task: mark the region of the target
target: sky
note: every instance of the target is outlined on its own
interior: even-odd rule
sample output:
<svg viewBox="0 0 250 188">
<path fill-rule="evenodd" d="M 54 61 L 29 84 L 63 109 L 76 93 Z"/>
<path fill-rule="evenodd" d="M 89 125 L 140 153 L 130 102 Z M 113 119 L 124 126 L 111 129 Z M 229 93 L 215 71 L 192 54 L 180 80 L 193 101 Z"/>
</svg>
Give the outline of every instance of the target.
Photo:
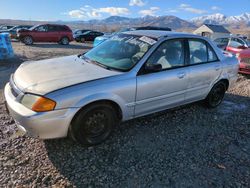
<svg viewBox="0 0 250 188">
<path fill-rule="evenodd" d="M 1 0 L 0 5 L 0 19 L 12 19 L 29 20 L 50 21 L 65 20 L 63 21 L 81 20 L 102 19 L 111 16 L 140 17 L 149 15 L 152 16 L 173 15 L 187 20 L 195 17 L 217 13 L 221 13 L 230 16 L 239 15 L 246 12 L 250 13 L 250 0 L 239 0 L 235 1 L 229 0 L 156 0 L 43 0 L 39 1 L 35 0 Z"/>
</svg>

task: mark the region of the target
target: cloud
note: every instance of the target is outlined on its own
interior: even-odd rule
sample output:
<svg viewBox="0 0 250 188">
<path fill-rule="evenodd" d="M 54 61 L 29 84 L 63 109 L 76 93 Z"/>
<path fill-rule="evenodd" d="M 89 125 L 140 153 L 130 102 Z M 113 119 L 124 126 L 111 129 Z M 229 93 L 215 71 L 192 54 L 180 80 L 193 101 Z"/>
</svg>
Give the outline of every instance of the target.
<svg viewBox="0 0 250 188">
<path fill-rule="evenodd" d="M 127 15 L 129 14 L 129 10 L 127 8 L 115 7 L 105 7 L 107 8 L 102 8 L 98 9 L 98 11 L 103 13 L 107 13 L 113 16 L 116 15 Z"/>
<path fill-rule="evenodd" d="M 206 10 L 198 9 L 191 7 L 191 5 L 187 4 L 181 4 L 179 7 L 180 10 L 182 10 L 196 14 L 203 14 L 208 12 Z"/>
<path fill-rule="evenodd" d="M 129 6 L 143 6 L 146 4 L 141 0 L 130 0 Z"/>
<path fill-rule="evenodd" d="M 68 15 L 72 18 L 84 18 L 85 17 L 84 12 L 83 12 L 80 10 L 72 10 L 68 12 Z"/>
<path fill-rule="evenodd" d="M 169 9 L 165 12 L 170 13 L 176 13 L 180 11 L 176 9 L 175 9 Z"/>
<path fill-rule="evenodd" d="M 84 5 L 86 6 L 79 8 L 81 9 L 73 10 L 72 10 L 66 13 L 68 15 L 72 18 L 81 19 L 86 19 L 97 18 L 102 16 L 102 13 L 106 13 L 113 16 L 118 15 L 127 15 L 130 13 L 128 9 L 127 8 L 115 7 L 110 7 L 98 8 L 94 8 L 88 5 Z"/>
<path fill-rule="evenodd" d="M 212 10 L 216 10 L 214 11 L 218 10 L 221 10 L 221 8 L 216 6 L 212 6 L 211 9 Z"/>
<path fill-rule="evenodd" d="M 161 9 L 158 7 L 150 7 L 150 9 L 138 11 L 140 12 L 138 13 L 144 16 L 148 16 L 146 15 L 151 16 L 155 16 L 156 12 Z"/>
</svg>

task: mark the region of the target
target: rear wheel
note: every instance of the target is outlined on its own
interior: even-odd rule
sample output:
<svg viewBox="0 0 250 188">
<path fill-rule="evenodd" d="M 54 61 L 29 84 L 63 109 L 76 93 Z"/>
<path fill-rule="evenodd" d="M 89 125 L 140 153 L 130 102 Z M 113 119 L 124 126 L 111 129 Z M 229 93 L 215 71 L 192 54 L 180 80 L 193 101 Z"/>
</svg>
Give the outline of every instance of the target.
<svg viewBox="0 0 250 188">
<path fill-rule="evenodd" d="M 70 128 L 70 134 L 73 139 L 74 140 L 81 144 L 88 146 L 96 145 L 101 143 L 107 139 L 111 134 L 114 127 L 118 121 L 118 119 L 114 108 L 111 106 L 107 104 L 103 103 L 104 104 L 94 104 L 79 112 L 74 119 Z"/>
<path fill-rule="evenodd" d="M 221 104 L 221 103 L 223 100 L 226 90 L 226 85 L 222 82 L 218 82 L 218 83 L 214 85 L 210 92 L 205 100 L 206 104 L 209 108 L 214 108 Z"/>
<path fill-rule="evenodd" d="M 69 43 L 69 39 L 67 37 L 63 37 L 60 42 L 62 45 L 68 45 Z"/>
<path fill-rule="evenodd" d="M 25 36 L 23 39 L 24 44 L 27 45 L 32 45 L 33 43 L 33 38 L 30 36 Z"/>
</svg>

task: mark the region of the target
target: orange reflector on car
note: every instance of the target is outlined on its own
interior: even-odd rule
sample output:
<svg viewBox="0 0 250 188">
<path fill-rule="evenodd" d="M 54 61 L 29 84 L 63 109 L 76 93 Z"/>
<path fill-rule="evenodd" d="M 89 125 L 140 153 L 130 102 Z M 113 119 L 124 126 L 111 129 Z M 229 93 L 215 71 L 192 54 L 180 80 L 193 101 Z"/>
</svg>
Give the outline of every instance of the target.
<svg viewBox="0 0 250 188">
<path fill-rule="evenodd" d="M 55 110 L 54 109 L 56 105 L 56 102 L 50 99 L 44 97 L 40 97 L 35 103 L 32 107 L 32 110 L 36 112 L 43 112 Z"/>
</svg>

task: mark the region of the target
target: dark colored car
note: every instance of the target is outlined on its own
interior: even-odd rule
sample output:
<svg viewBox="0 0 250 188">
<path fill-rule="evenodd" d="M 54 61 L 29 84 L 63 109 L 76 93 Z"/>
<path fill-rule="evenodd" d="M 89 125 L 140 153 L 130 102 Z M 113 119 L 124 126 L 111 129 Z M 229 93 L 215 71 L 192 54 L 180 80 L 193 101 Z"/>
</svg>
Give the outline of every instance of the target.
<svg viewBox="0 0 250 188">
<path fill-rule="evenodd" d="M 77 42 L 82 42 L 82 43 L 86 41 L 94 41 L 96 37 L 103 36 L 104 34 L 105 33 L 94 31 L 87 31 L 83 33 L 76 36 L 75 39 Z"/>
<path fill-rule="evenodd" d="M 19 26 L 15 26 L 10 29 L 6 30 L 0 32 L 4 33 L 2 32 L 9 33 L 10 34 L 10 38 L 13 39 L 18 39 L 17 35 L 17 31 L 20 29 L 28 29 L 32 27 L 33 26 L 27 25 L 17 25 Z"/>
<path fill-rule="evenodd" d="M 7 30 L 13 28 L 15 26 L 5 25 L 1 25 L 0 28 L 0 32 L 3 30 Z"/>
<path fill-rule="evenodd" d="M 239 73 L 246 74 L 250 74 L 250 45 L 248 41 L 243 38 L 237 37 L 230 37 L 228 38 L 219 38 L 213 41 L 217 44 L 217 46 L 220 48 L 236 55 L 238 58 L 240 66 L 239 69 Z"/>
<path fill-rule="evenodd" d="M 59 43 L 63 45 L 67 45 L 70 43 L 69 42 L 73 41 L 73 36 L 72 31 L 68 26 L 64 25 L 48 24 L 43 24 L 45 25 L 41 25 L 35 26 L 29 29 L 22 29 L 18 30 L 17 38 L 18 36 L 20 40 L 20 41 L 26 44 L 27 45 L 31 45 L 35 42 L 55 42 Z"/>
<path fill-rule="evenodd" d="M 83 29 L 80 29 L 76 30 L 73 32 L 73 36 L 75 40 L 76 40 L 76 39 L 78 36 L 83 34 L 84 33 L 88 31 L 93 31 L 91 30 Z M 76 42 L 81 42 L 79 41 L 78 41 Z"/>
</svg>

